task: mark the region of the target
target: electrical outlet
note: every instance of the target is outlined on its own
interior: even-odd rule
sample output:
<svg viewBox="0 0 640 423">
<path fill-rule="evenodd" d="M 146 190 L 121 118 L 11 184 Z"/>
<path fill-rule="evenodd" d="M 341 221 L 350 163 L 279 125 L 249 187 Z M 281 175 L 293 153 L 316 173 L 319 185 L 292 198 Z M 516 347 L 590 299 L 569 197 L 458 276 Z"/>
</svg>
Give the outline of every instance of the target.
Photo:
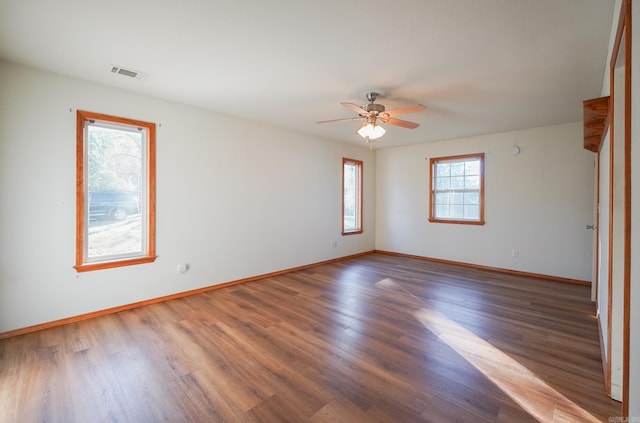
<svg viewBox="0 0 640 423">
<path fill-rule="evenodd" d="M 182 274 L 186 273 L 189 269 L 189 265 L 187 264 L 180 264 L 179 266 L 178 264 L 177 270 L 178 274 Z"/>
<path fill-rule="evenodd" d="M 517 249 L 512 249 L 511 256 L 513 258 L 519 258 L 519 250 Z"/>
<path fill-rule="evenodd" d="M 337 241 L 332 241 L 330 245 L 332 249 L 333 248 L 337 248 Z"/>
</svg>

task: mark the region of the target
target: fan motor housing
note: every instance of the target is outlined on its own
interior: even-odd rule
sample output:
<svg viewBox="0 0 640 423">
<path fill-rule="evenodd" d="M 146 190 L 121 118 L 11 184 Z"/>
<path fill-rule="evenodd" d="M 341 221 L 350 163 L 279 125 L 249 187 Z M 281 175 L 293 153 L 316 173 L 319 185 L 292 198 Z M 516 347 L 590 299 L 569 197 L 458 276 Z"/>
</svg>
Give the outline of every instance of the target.
<svg viewBox="0 0 640 423">
<path fill-rule="evenodd" d="M 385 111 L 385 107 L 382 105 L 380 104 L 370 103 L 365 106 L 361 107 L 366 110 L 368 111 L 366 112 L 375 112 L 380 113 Z"/>
</svg>

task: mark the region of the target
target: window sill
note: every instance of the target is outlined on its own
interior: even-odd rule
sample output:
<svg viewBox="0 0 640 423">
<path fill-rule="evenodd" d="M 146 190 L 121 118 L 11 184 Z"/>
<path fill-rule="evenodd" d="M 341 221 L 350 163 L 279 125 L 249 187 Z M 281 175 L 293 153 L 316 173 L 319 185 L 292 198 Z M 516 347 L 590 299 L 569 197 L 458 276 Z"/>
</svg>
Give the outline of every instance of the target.
<svg viewBox="0 0 640 423">
<path fill-rule="evenodd" d="M 471 225 L 484 225 L 485 221 L 484 220 L 478 221 L 458 220 L 450 219 L 440 219 L 428 218 L 429 222 L 434 223 L 460 224 Z"/>
<path fill-rule="evenodd" d="M 142 257 L 127 259 L 110 261 L 106 262 L 101 262 L 80 264 L 75 266 L 74 267 L 77 272 L 83 272 L 106 269 L 111 268 L 121 267 L 140 264 L 151 263 L 156 260 L 157 256 L 150 256 L 146 257 Z"/>
<path fill-rule="evenodd" d="M 358 230 L 360 231 L 356 231 L 342 232 L 343 237 L 344 236 L 351 235 L 362 234 L 363 232 L 363 230 Z"/>
</svg>

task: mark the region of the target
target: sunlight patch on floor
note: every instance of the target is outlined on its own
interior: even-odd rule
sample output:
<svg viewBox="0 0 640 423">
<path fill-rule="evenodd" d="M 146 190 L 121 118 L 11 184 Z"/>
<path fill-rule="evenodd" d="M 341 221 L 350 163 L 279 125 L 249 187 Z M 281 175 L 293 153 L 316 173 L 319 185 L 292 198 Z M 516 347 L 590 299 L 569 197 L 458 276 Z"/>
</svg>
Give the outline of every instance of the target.
<svg viewBox="0 0 640 423">
<path fill-rule="evenodd" d="M 386 278 L 376 282 L 376 286 L 381 287 L 396 287 L 397 285 L 397 283 L 391 279 L 390 278 Z"/>
<path fill-rule="evenodd" d="M 599 422 L 600 420 L 549 385 L 530 370 L 491 344 L 438 311 L 425 307 L 424 302 L 391 278 L 385 278 L 375 283 L 378 288 L 389 289 L 407 294 L 416 301 L 417 311 L 413 312 L 414 317 L 426 328 L 436 335 L 490 380 L 524 410 L 540 422 Z"/>
<path fill-rule="evenodd" d="M 589 413 L 546 383 L 525 367 L 489 343 L 437 311 L 422 308 L 413 313 L 415 317 L 419 321 L 488 378 L 525 411 L 541 422 L 575 421 L 586 422 L 597 422 L 601 421 Z M 389 286 L 388 282 L 384 285 Z"/>
</svg>

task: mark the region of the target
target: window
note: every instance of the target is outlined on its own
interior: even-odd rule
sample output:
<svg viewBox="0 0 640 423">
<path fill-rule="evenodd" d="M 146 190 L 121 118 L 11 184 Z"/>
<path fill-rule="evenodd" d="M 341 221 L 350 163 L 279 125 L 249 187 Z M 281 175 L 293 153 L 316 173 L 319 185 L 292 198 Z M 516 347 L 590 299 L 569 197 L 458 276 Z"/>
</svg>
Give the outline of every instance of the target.
<svg viewBox="0 0 640 423">
<path fill-rule="evenodd" d="M 429 221 L 433 222 L 479 224 L 484 224 L 484 153 L 436 158 L 430 159 L 430 179 L 431 183 L 430 198 L 430 210 Z"/>
<path fill-rule="evenodd" d="M 342 235 L 362 233 L 362 172 L 363 162 L 358 160 L 343 158 L 343 220 Z"/>
<path fill-rule="evenodd" d="M 75 268 L 78 272 L 151 262 L 155 260 L 155 124 L 77 110 L 77 155 L 76 212 L 76 263 Z"/>
</svg>

